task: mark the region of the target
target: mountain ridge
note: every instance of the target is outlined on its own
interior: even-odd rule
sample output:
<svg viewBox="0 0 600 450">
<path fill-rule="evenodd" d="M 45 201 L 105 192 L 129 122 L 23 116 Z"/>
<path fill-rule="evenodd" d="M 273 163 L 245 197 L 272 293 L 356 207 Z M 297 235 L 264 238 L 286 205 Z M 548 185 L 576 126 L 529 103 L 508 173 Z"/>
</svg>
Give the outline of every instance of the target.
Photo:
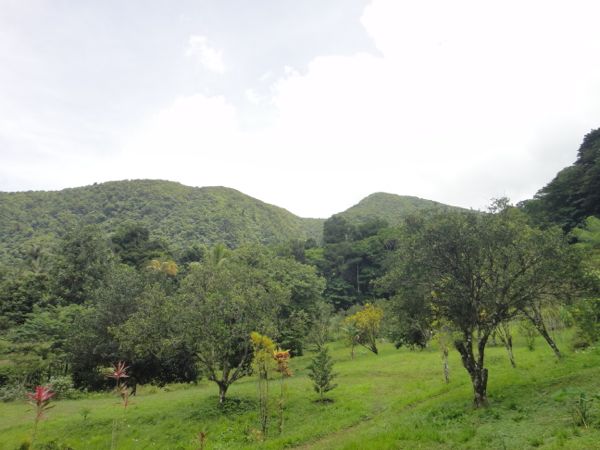
<svg viewBox="0 0 600 450">
<path fill-rule="evenodd" d="M 177 250 L 192 243 L 214 244 L 221 241 L 232 247 L 251 242 L 270 244 L 293 240 L 314 239 L 321 242 L 323 224 L 326 219 L 300 217 L 281 207 L 267 203 L 229 187 L 219 186 L 191 187 L 178 182 L 163 180 L 138 179 L 113 181 L 52 191 L 34 191 L 0 192 L 0 260 L 17 259 L 29 242 L 47 243 L 58 238 L 68 229 L 80 223 L 97 225 L 106 233 L 113 233 L 119 225 L 129 221 L 137 222 L 147 227 L 154 236 L 163 238 Z M 366 197 L 350 208 L 339 213 L 359 222 L 377 215 L 395 226 L 408 213 L 435 205 L 452 208 L 440 203 L 415 197 L 377 192 Z"/>
<path fill-rule="evenodd" d="M 464 210 L 464 208 L 448 205 L 443 203 L 414 196 L 401 195 L 384 192 L 375 192 L 362 199 L 358 203 L 334 216 L 341 216 L 352 222 L 363 223 L 376 218 L 383 219 L 387 221 L 390 225 L 396 225 L 402 222 L 405 217 L 411 214 L 422 212 L 428 212 L 438 210 Z"/>
</svg>

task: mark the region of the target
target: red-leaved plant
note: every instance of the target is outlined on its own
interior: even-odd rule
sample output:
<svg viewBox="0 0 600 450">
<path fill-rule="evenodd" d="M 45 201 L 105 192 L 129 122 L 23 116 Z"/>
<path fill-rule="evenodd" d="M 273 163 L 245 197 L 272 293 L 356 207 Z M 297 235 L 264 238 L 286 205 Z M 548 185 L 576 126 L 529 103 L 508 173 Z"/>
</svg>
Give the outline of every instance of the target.
<svg viewBox="0 0 600 450">
<path fill-rule="evenodd" d="M 124 361 L 119 361 L 116 365 L 114 363 L 110 373 L 108 373 L 107 377 L 115 379 L 117 389 L 120 385 L 120 380 L 123 378 L 128 378 L 127 370 L 130 366 L 126 366 Z"/>
<path fill-rule="evenodd" d="M 47 386 L 36 386 L 34 393 L 26 393 L 29 399 L 29 403 L 34 406 L 36 413 L 34 422 L 34 426 L 32 438 L 32 445 L 35 440 L 37 432 L 37 427 L 40 420 L 42 419 L 45 412 L 54 406 L 49 404 L 51 399 L 56 394 Z"/>
<path fill-rule="evenodd" d="M 126 410 L 129 404 L 130 389 L 122 379 L 129 378 L 127 371 L 128 367 L 124 361 L 120 361 L 114 365 L 106 376 L 115 379 L 115 387 L 114 391 L 121 397 L 124 410 Z M 111 449 L 116 448 L 117 432 L 117 418 L 114 418 L 113 425 L 111 443 Z"/>
</svg>

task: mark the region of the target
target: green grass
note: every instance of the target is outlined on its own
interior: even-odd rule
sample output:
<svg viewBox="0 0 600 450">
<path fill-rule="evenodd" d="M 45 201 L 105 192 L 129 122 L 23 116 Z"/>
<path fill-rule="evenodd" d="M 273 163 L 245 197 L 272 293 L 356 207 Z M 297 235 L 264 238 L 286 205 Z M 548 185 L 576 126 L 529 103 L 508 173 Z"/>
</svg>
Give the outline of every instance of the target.
<svg viewBox="0 0 600 450">
<path fill-rule="evenodd" d="M 418 352 L 396 349 L 384 343 L 378 356 L 361 349 L 354 361 L 350 360 L 348 350 L 338 343 L 331 345 L 339 387 L 330 392 L 331 403 L 318 404 L 305 370 L 311 356 L 293 359 L 291 365 L 295 375 L 287 381 L 288 391 L 284 433 L 277 434 L 275 403 L 279 385 L 275 382 L 270 385 L 273 403 L 270 434 L 265 442 L 256 442 L 255 431 L 258 427 L 255 381 L 250 377 L 231 386 L 225 409 L 217 408 L 217 386 L 204 381 L 192 387 L 164 390 L 151 387 L 141 388 L 125 415 L 116 398 L 108 394 L 95 395 L 81 400 L 59 401 L 39 426 L 38 442 L 58 441 L 77 449 L 110 449 L 113 419 L 119 419 L 118 449 L 198 449 L 195 435 L 201 431 L 208 432 L 208 449 L 262 448 L 362 449 L 600 449 L 600 405 L 595 406 L 593 423 L 590 429 L 573 425 L 572 407 L 580 392 L 600 393 L 600 351 L 596 349 L 578 353 L 567 353 L 562 361 L 556 361 L 548 348 L 539 340 L 534 353 L 518 345 L 515 351 L 518 368 L 512 369 L 502 347 L 490 347 L 487 353 L 489 372 L 489 407 L 477 410 L 471 407 L 472 392 L 468 377 L 455 351 L 451 355 L 451 382 L 447 385 L 443 382 L 440 354 L 434 349 Z M 24 402 L 0 404 L 0 449 L 14 449 L 30 436 L 33 412 Z M 85 421 L 80 411 L 86 408 L 92 410 Z M 558 341 L 566 352 L 569 343 Z"/>
</svg>

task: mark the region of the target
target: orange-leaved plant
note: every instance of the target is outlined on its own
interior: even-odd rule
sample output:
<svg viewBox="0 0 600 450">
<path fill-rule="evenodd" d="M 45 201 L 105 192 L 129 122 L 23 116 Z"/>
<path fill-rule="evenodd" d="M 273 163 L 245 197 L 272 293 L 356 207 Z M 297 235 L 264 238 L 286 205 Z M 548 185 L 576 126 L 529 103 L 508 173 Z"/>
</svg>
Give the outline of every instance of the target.
<svg viewBox="0 0 600 450">
<path fill-rule="evenodd" d="M 292 376 L 292 372 L 290 369 L 288 364 L 290 359 L 290 351 L 288 350 L 277 349 L 273 353 L 273 357 L 277 364 L 276 370 L 280 375 L 280 397 L 278 405 L 279 421 L 278 426 L 280 435 L 283 431 L 284 419 L 285 393 L 286 389 L 285 382 L 285 378 Z"/>
<path fill-rule="evenodd" d="M 275 349 L 275 343 L 267 336 L 253 331 L 250 336 L 253 348 L 253 366 L 257 373 L 258 377 L 259 409 L 259 418 L 261 426 L 260 434 L 262 439 L 266 438 L 268 431 L 268 377 L 270 368 L 273 364 L 273 360 L 272 356 Z"/>
</svg>

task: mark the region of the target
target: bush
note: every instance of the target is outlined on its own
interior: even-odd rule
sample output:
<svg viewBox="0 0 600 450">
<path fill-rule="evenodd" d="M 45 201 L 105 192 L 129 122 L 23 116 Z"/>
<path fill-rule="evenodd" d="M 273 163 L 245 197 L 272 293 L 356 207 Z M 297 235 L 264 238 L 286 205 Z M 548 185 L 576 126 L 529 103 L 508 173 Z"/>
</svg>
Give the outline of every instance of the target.
<svg viewBox="0 0 600 450">
<path fill-rule="evenodd" d="M 80 392 L 74 388 L 72 377 L 69 375 L 65 376 L 52 376 L 49 381 L 49 386 L 50 384 L 52 390 L 55 394 L 55 399 L 71 399 L 79 397 Z"/>
<path fill-rule="evenodd" d="M 572 315 L 577 326 L 577 339 L 591 344 L 597 342 L 600 338 L 600 298 L 588 298 L 580 301 L 575 305 L 572 311 Z"/>
<path fill-rule="evenodd" d="M 12 383 L 4 386 L 0 387 L 0 401 L 7 402 L 17 400 L 22 400 L 26 398 L 26 393 L 27 391 L 23 385 L 19 383 Z"/>
<path fill-rule="evenodd" d="M 13 366 L 7 365 L 3 365 L 5 366 L 0 366 L 0 387 L 2 387 L 11 384 L 11 382 L 15 377 L 15 372 L 16 372 Z"/>
<path fill-rule="evenodd" d="M 327 347 L 323 346 L 315 356 L 307 367 L 308 371 L 308 376 L 313 382 L 314 389 L 319 395 L 319 400 L 323 403 L 325 400 L 324 394 L 337 387 L 337 384 L 333 384 L 332 381 L 337 375 L 332 372 L 333 362 L 332 358 L 329 356 Z"/>
</svg>

